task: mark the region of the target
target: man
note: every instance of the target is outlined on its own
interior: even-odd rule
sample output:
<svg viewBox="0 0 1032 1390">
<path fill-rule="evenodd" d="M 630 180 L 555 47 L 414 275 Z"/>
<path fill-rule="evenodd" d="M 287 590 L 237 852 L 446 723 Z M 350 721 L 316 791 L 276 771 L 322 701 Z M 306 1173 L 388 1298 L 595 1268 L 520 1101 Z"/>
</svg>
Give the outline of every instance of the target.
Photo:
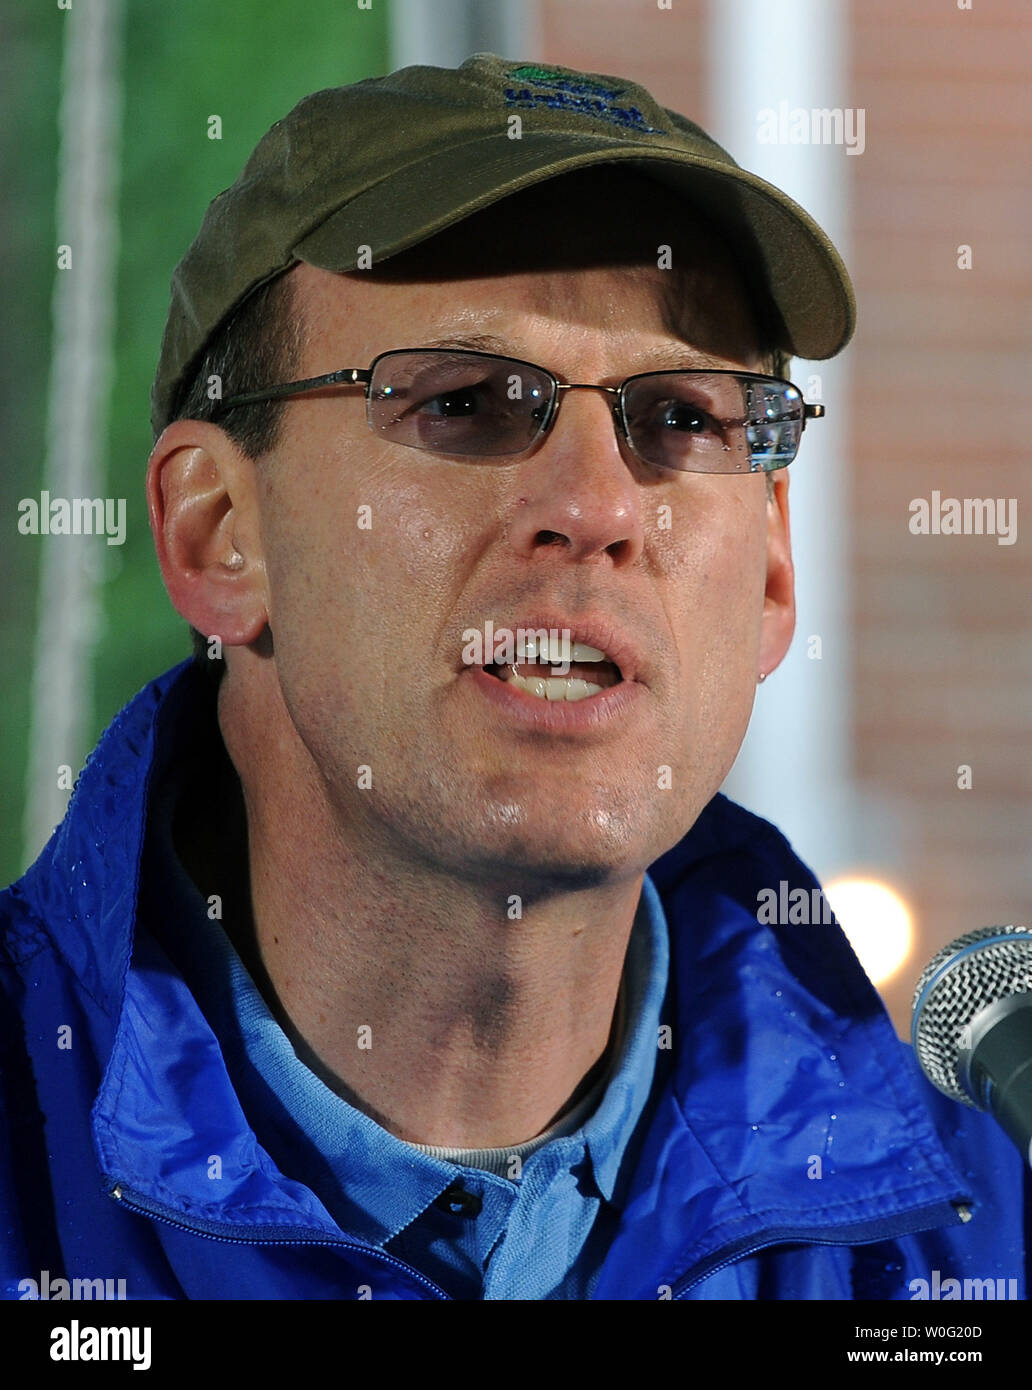
<svg viewBox="0 0 1032 1390">
<path fill-rule="evenodd" d="M 8 1093 L 5 1276 L 10 1297 L 43 1269 L 71 1278 L 121 1276 L 135 1298 L 698 1299 L 908 1298 L 932 1270 L 1025 1283 L 1020 1160 L 990 1121 L 947 1104 L 920 1078 L 838 928 L 761 927 L 755 904 L 770 885 L 817 886 L 777 831 L 717 794 L 743 739 L 757 685 L 785 656 L 795 620 L 785 472 L 815 411 L 783 380 L 788 355 L 832 356 L 852 333 L 852 289 L 834 248 L 800 209 L 631 82 L 477 56 L 454 71 L 421 67 L 310 98 L 271 130 L 235 186 L 217 199 L 179 270 L 155 384 L 148 496 L 157 555 L 172 602 L 198 636 L 198 657 L 153 682 L 120 714 L 84 770 L 67 817 L 36 866 L 8 892 L 4 1077 Z"/>
</svg>

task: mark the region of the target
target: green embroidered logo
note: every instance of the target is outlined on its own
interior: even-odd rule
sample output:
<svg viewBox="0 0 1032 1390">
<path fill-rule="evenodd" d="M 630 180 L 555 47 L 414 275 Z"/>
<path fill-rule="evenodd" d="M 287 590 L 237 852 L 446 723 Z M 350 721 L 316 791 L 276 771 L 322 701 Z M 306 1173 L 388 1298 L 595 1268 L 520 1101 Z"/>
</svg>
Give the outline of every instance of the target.
<svg viewBox="0 0 1032 1390">
<path fill-rule="evenodd" d="M 545 67 L 536 65 L 522 65 L 509 70 L 506 75 L 513 79 L 557 86 L 563 90 L 612 98 L 624 90 L 621 86 L 614 88 L 578 75 L 574 78 L 566 74 L 562 69 Z"/>
<path fill-rule="evenodd" d="M 619 106 L 612 101 L 627 89 L 622 86 L 612 87 L 579 74 L 526 63 L 508 70 L 506 76 L 521 85 L 509 86 L 504 89 L 505 105 L 533 108 L 542 106 L 604 120 L 644 134 L 666 134 L 663 129 L 650 126 L 637 106 Z"/>
</svg>

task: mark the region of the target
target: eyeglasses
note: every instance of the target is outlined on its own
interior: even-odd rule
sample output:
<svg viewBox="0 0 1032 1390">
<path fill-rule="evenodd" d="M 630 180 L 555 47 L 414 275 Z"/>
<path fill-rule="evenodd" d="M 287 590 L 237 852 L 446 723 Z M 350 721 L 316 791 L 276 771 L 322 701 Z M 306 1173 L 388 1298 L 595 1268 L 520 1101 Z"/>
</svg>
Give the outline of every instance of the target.
<svg viewBox="0 0 1032 1390">
<path fill-rule="evenodd" d="M 702 473 L 770 472 L 785 467 L 795 458 L 807 420 L 824 416 L 824 406 L 805 403 L 797 386 L 770 376 L 736 371 L 668 370 L 642 373 L 629 377 L 618 387 L 560 382 L 550 371 L 523 360 L 463 349 L 395 349 L 378 355 L 367 369 L 349 368 L 232 397 L 222 402 L 222 410 L 340 385 L 364 385 L 368 425 L 374 434 L 390 442 L 444 456 L 485 463 L 506 462 L 531 450 L 550 430 L 558 415 L 561 392 L 584 389 L 610 394 L 616 431 L 640 460 L 664 469 Z"/>
</svg>

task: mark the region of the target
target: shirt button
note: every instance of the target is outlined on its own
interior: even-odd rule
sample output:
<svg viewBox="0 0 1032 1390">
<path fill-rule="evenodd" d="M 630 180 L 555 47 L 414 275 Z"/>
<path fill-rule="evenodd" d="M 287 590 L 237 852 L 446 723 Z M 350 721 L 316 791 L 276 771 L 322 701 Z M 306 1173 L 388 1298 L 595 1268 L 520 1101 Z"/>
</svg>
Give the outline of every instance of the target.
<svg viewBox="0 0 1032 1390">
<path fill-rule="evenodd" d="M 481 1196 L 467 1191 L 457 1180 L 449 1186 L 435 1201 L 433 1205 L 445 1211 L 468 1218 L 474 1218 L 481 1212 L 483 1204 Z"/>
</svg>

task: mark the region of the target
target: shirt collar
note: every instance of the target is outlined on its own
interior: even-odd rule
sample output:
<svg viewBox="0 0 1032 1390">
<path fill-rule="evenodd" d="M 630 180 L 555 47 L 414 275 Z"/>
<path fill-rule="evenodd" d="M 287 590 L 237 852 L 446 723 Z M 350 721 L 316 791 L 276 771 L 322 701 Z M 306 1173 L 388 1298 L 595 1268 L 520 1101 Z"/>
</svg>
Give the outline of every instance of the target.
<svg viewBox="0 0 1032 1390">
<path fill-rule="evenodd" d="M 649 874 L 644 875 L 641 899 L 629 943 L 625 970 L 628 1022 L 613 1074 L 599 1108 L 585 1123 L 583 1132 L 600 1191 L 607 1201 L 612 1201 L 624 1153 L 641 1118 L 653 1086 L 656 1067 L 659 1020 L 667 985 L 669 965 L 668 926 L 661 901 Z"/>
<path fill-rule="evenodd" d="M 219 921 L 210 919 L 206 903 L 175 853 L 170 822 L 189 759 L 178 757 L 165 756 L 155 771 L 149 802 L 150 825 L 146 865 L 149 899 L 161 920 L 156 925 L 161 946 L 170 952 L 219 1042 L 230 1078 L 258 1138 L 280 1168 L 301 1173 L 343 1229 L 382 1245 L 424 1211 L 456 1178 L 455 1162 L 402 1141 L 332 1091 L 297 1057 L 285 1033 L 272 1015 Z M 667 981 L 669 951 L 665 916 L 657 891 L 646 874 L 625 961 L 625 1022 L 608 1075 L 594 1093 L 554 1126 L 555 1134 L 533 1151 L 550 1148 L 550 1161 L 574 1166 L 587 1151 L 600 1195 L 612 1202 L 621 1161 L 648 1100 L 655 1072 L 657 1028 Z"/>
</svg>

